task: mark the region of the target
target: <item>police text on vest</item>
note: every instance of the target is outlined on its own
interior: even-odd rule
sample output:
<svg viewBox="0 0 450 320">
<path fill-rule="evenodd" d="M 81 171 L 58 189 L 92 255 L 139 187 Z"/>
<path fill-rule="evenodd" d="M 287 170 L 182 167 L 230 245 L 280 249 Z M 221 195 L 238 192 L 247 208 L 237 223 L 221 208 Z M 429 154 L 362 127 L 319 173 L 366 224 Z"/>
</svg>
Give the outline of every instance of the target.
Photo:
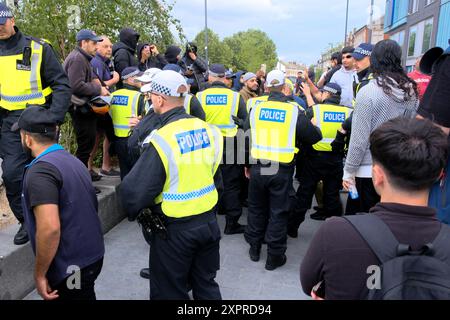
<svg viewBox="0 0 450 320">
<path fill-rule="evenodd" d="M 189 153 L 200 149 L 204 149 L 210 147 L 210 140 L 208 135 L 206 129 L 201 129 L 197 130 L 194 130 L 181 133 L 176 135 L 177 142 L 179 146 L 181 154 Z"/>
<path fill-rule="evenodd" d="M 346 114 L 345 113 L 337 112 L 324 112 L 323 119 L 324 122 L 335 122 L 340 123 L 344 122 L 346 118 Z"/>
<path fill-rule="evenodd" d="M 286 111 L 282 110 L 272 109 L 261 108 L 259 120 L 264 121 L 266 121 L 284 123 L 286 119 Z"/>
<path fill-rule="evenodd" d="M 226 95 L 207 95 L 206 98 L 206 105 L 227 105 L 228 101 L 228 96 Z"/>
</svg>

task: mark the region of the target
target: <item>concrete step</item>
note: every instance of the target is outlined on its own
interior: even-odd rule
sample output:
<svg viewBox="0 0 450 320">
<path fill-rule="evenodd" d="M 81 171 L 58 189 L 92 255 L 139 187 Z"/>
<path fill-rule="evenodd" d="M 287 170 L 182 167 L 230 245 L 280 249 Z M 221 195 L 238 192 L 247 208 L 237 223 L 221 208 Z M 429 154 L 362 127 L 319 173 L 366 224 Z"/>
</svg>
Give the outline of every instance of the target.
<svg viewBox="0 0 450 320">
<path fill-rule="evenodd" d="M 13 244 L 13 238 L 18 229 L 18 225 L 14 225 L 9 227 L 5 230 L 0 231 L 0 300 L 13 300 L 22 299 L 30 293 L 34 288 L 33 270 L 34 268 L 34 257 L 30 243 L 22 246 L 17 246 Z M 125 214 L 122 209 L 117 192 L 120 182 L 119 178 L 104 177 L 102 180 L 94 184 L 103 192 L 98 195 L 99 207 L 99 215 L 102 225 L 103 232 L 106 233 L 118 224 L 125 218 Z"/>
</svg>

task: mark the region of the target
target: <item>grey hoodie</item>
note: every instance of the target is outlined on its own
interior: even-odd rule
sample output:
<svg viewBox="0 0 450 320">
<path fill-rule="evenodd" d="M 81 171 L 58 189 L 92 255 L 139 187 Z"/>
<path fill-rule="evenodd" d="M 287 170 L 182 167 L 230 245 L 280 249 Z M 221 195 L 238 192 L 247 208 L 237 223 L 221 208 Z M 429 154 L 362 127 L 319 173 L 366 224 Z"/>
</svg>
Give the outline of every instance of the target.
<svg viewBox="0 0 450 320">
<path fill-rule="evenodd" d="M 349 149 L 344 170 L 344 180 L 348 180 L 355 177 L 366 178 L 371 178 L 372 156 L 371 158 L 369 138 L 372 132 L 385 122 L 389 120 L 400 116 L 407 117 L 415 117 L 419 103 L 417 98 L 411 98 L 406 95 L 404 91 L 397 86 L 393 86 L 391 95 L 387 95 L 374 79 L 367 85 L 360 90 L 357 96 L 352 125 L 352 132 Z"/>
</svg>

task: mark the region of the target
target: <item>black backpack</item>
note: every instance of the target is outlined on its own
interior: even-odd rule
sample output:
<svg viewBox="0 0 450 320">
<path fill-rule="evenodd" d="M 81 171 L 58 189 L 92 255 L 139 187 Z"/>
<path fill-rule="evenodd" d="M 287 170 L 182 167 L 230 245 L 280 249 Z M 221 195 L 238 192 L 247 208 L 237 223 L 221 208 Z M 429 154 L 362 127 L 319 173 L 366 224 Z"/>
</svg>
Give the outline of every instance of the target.
<svg viewBox="0 0 450 320">
<path fill-rule="evenodd" d="M 362 299 L 373 300 L 450 300 L 450 227 L 443 223 L 440 232 L 432 244 L 427 244 L 419 251 L 412 251 L 410 246 L 399 243 L 387 225 L 379 218 L 371 213 L 365 215 L 349 216 L 344 218 L 351 223 L 370 247 L 381 263 L 378 270 L 378 281 L 369 282 L 377 278 L 377 266 L 372 267 L 373 279 L 368 273 L 368 296 L 366 289 Z"/>
</svg>

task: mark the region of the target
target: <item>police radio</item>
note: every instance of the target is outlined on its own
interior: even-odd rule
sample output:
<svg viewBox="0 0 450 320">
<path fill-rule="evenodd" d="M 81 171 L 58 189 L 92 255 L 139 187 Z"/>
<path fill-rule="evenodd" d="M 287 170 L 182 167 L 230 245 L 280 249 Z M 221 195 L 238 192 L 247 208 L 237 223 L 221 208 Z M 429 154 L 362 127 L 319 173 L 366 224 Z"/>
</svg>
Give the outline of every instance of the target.
<svg viewBox="0 0 450 320">
<path fill-rule="evenodd" d="M 30 71 L 31 71 L 31 58 L 32 52 L 31 47 L 26 46 L 26 47 L 23 48 L 23 56 L 22 60 L 17 60 L 16 65 L 17 70 Z"/>
</svg>

